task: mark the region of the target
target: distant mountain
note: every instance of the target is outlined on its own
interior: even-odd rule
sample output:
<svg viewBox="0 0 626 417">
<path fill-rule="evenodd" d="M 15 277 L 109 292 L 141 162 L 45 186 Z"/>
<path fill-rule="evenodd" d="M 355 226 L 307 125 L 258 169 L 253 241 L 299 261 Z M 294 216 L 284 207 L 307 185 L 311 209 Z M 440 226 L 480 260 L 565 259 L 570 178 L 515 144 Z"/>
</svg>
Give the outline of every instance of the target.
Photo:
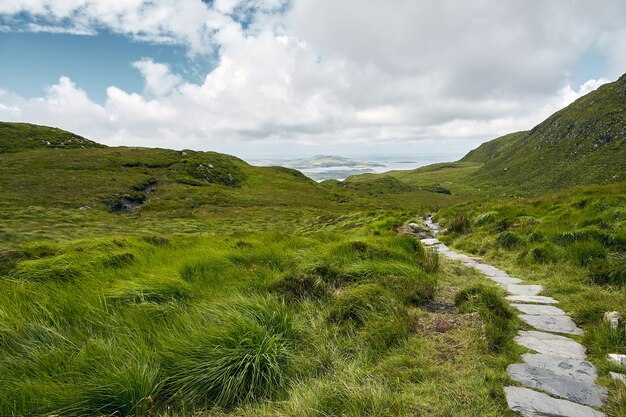
<svg viewBox="0 0 626 417">
<path fill-rule="evenodd" d="M 0 122 L 0 153 L 13 152 L 30 149 L 44 148 L 51 149 L 60 148 L 64 149 L 79 148 L 104 148 L 105 146 L 70 132 L 56 128 L 24 123 L 20 123 Z"/>
<path fill-rule="evenodd" d="M 468 177 L 471 181 L 483 182 L 505 187 L 515 187 L 523 191 L 533 191 L 552 190 L 582 184 L 597 184 L 626 181 L 626 73 L 617 81 L 604 85 L 572 103 L 529 131 L 510 134 L 485 143 L 467 154 L 461 161 L 483 163 L 481 167 Z"/>
</svg>

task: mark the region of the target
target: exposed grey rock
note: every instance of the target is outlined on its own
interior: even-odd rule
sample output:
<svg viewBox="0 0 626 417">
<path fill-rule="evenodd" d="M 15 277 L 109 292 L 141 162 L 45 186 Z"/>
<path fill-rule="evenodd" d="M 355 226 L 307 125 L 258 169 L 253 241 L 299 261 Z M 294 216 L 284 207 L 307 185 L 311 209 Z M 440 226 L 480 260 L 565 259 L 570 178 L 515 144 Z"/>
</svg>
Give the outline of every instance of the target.
<svg viewBox="0 0 626 417">
<path fill-rule="evenodd" d="M 456 260 L 463 262 L 474 262 L 474 259 L 470 257 L 467 255 L 458 253 L 451 250 L 447 252 L 446 251 L 445 256 L 449 258 L 449 259 Z"/>
<path fill-rule="evenodd" d="M 518 284 L 524 281 L 520 280 L 522 279 L 511 277 L 497 276 L 495 277 L 489 277 L 490 280 L 495 282 L 499 284 L 505 288 L 509 285 L 514 284 Z"/>
<path fill-rule="evenodd" d="M 608 354 L 608 360 L 619 365 L 626 365 L 626 355 L 622 354 Z"/>
<path fill-rule="evenodd" d="M 586 382 L 593 383 L 597 376 L 597 371 L 594 365 L 585 360 L 570 359 L 554 356 L 542 354 L 533 354 L 527 353 L 522 355 L 523 361 L 529 365 L 545 369 L 551 371 L 556 374 Z"/>
<path fill-rule="evenodd" d="M 564 311 L 557 307 L 546 305 L 520 304 L 514 303 L 510 305 L 526 314 L 533 315 L 541 315 L 554 316 L 565 315 Z"/>
<path fill-rule="evenodd" d="M 520 345 L 526 347 L 539 353 L 567 358 L 584 360 L 586 357 L 585 353 L 586 351 L 585 347 L 569 338 L 553 334 L 536 331 L 520 331 L 518 336 L 515 338 L 515 342 Z"/>
<path fill-rule="evenodd" d="M 548 304 L 556 304 L 559 302 L 552 297 L 542 296 L 523 296 L 514 295 L 505 297 L 509 301 L 520 303 L 527 303 Z"/>
<path fill-rule="evenodd" d="M 610 375 L 614 380 L 619 381 L 620 381 L 626 385 L 626 375 L 621 373 L 611 372 L 609 372 Z"/>
<path fill-rule="evenodd" d="M 613 330 L 616 330 L 622 317 L 621 316 L 619 312 L 615 311 L 610 311 L 612 312 L 605 312 L 603 317 L 604 321 L 608 322 Z"/>
<path fill-rule="evenodd" d="M 495 267 L 487 264 L 480 263 L 476 263 L 473 267 L 485 275 L 492 277 L 500 276 L 503 277 L 508 277 L 508 274 L 506 272 Z"/>
<path fill-rule="evenodd" d="M 549 370 L 526 364 L 513 364 L 508 366 L 507 371 L 511 379 L 527 387 L 539 389 L 550 394 L 582 404 L 593 406 L 602 406 L 606 398 L 606 389 L 589 382 L 586 382 L 559 375 Z"/>
<path fill-rule="evenodd" d="M 525 322 L 536 329 L 550 332 L 570 334 L 579 335 L 583 334 L 582 329 L 578 328 L 570 317 L 562 315 L 551 316 L 529 315 L 520 315 L 519 317 Z"/>
<path fill-rule="evenodd" d="M 514 295 L 527 296 L 535 296 L 543 291 L 543 287 L 540 285 L 521 285 L 513 284 L 507 286 L 507 291 Z"/>
<path fill-rule="evenodd" d="M 437 249 L 440 252 L 449 252 L 450 250 L 445 244 L 441 243 L 437 244 L 432 246 L 432 247 Z"/>
<path fill-rule="evenodd" d="M 433 238 L 427 238 L 425 239 L 421 239 L 420 242 L 425 245 L 430 246 L 440 243 L 441 242 L 437 239 Z"/>
<path fill-rule="evenodd" d="M 590 407 L 574 403 L 570 401 L 553 398 L 547 395 L 527 388 L 515 387 L 504 387 L 505 394 L 508 405 L 511 410 L 520 414 L 525 417 L 606 417 L 604 413 L 597 411 Z"/>
</svg>

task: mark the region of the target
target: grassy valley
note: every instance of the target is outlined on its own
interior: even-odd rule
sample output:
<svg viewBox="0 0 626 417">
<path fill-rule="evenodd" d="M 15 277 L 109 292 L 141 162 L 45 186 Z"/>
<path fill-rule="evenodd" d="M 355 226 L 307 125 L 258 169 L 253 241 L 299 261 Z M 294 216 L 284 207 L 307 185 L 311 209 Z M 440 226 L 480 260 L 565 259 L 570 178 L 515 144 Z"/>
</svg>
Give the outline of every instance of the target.
<svg viewBox="0 0 626 417">
<path fill-rule="evenodd" d="M 524 350 L 512 342 L 517 330 L 526 328 L 503 300 L 504 291 L 471 269 L 447 260 L 420 244 L 409 224 L 431 213 L 445 228 L 440 239 L 458 250 L 483 257 L 511 274 L 543 285 L 586 332 L 582 340 L 600 371 L 600 382 L 611 390 L 606 415 L 625 416 L 626 389 L 606 376 L 609 371 L 625 371 L 606 360 L 606 353 L 626 353 L 626 330 L 612 331 L 602 319 L 604 312 L 615 310 L 626 316 L 626 207 L 624 107 L 625 77 L 582 98 L 528 132 L 518 132 L 487 142 L 457 162 L 436 164 L 414 170 L 365 175 L 319 183 L 290 168 L 252 166 L 235 157 L 211 152 L 103 146 L 60 129 L 2 122 L 0 129 L 0 415 L 15 416 L 416 416 L 510 416 L 501 385 L 511 383 L 505 370 Z"/>
</svg>

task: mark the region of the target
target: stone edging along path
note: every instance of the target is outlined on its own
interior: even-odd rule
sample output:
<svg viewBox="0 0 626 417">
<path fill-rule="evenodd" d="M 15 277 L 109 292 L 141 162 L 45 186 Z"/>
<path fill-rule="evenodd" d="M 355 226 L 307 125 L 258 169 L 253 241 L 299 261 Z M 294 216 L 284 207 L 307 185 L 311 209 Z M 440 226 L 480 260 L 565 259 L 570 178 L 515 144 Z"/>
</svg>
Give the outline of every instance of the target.
<svg viewBox="0 0 626 417">
<path fill-rule="evenodd" d="M 441 255 L 475 269 L 482 273 L 510 293 L 506 298 L 514 308 L 520 312 L 519 318 L 536 330 L 520 331 L 515 339 L 516 343 L 535 352 L 522 355 L 523 363 L 509 365 L 507 371 L 511 379 L 524 387 L 510 386 L 504 387 L 505 396 L 510 409 L 526 417 L 550 416 L 555 417 L 603 417 L 606 415 L 593 407 L 602 407 L 606 399 L 607 392 L 605 388 L 594 384 L 597 374 L 596 367 L 586 360 L 586 349 L 579 343 L 566 335 L 579 335 L 584 334 L 564 311 L 553 305 L 559 302 L 553 298 L 539 295 L 544 288 L 539 285 L 525 285 L 522 279 L 509 276 L 506 272 L 485 263 L 481 259 L 454 252 L 436 238 L 420 239 L 424 245 L 437 249 Z M 435 237 L 441 227 L 429 218 L 424 221 Z"/>
</svg>

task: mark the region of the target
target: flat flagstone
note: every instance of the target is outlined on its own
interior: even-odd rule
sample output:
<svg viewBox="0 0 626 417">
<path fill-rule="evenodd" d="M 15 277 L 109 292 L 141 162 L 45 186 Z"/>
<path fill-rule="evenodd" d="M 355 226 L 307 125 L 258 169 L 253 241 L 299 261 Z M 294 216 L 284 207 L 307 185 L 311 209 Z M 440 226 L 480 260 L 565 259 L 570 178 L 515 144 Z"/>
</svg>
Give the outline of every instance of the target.
<svg viewBox="0 0 626 417">
<path fill-rule="evenodd" d="M 509 301 L 520 303 L 526 303 L 547 304 L 558 304 L 558 301 L 551 297 L 543 296 L 526 296 L 513 295 L 504 297 Z"/>
<path fill-rule="evenodd" d="M 586 350 L 584 346 L 569 338 L 553 334 L 536 331 L 520 331 L 518 336 L 514 339 L 517 344 L 540 353 L 572 359 L 578 359 L 582 360 L 586 359 Z"/>
<path fill-rule="evenodd" d="M 520 414 L 525 417 L 606 417 L 604 413 L 597 411 L 590 407 L 578 404 L 570 401 L 553 398 L 547 395 L 527 388 L 515 387 L 504 387 L 505 394 L 508 405 L 511 410 Z"/>
<path fill-rule="evenodd" d="M 523 314 L 518 317 L 531 326 L 538 330 L 560 333 L 579 335 L 583 334 L 583 332 L 572 320 L 569 316 L 559 315 L 551 316 L 529 315 Z"/>
<path fill-rule="evenodd" d="M 425 245 L 430 246 L 440 243 L 440 242 L 438 239 L 434 238 L 427 238 L 425 239 L 421 239 L 420 242 Z"/>
<path fill-rule="evenodd" d="M 506 287 L 507 291 L 514 295 L 527 296 L 535 296 L 543 291 L 543 287 L 540 285 L 521 285 L 513 284 Z"/>
<path fill-rule="evenodd" d="M 526 364 L 548 370 L 559 375 L 586 382 L 593 383 L 597 376 L 597 371 L 594 365 L 585 360 L 569 359 L 550 355 L 540 354 L 533 354 L 527 353 L 522 355 L 522 359 Z"/>
<path fill-rule="evenodd" d="M 499 269 L 490 265 L 481 263 L 476 263 L 472 266 L 475 270 L 476 269 L 485 275 L 490 276 L 488 277 L 502 276 L 507 277 L 508 275 L 506 272 Z"/>
<path fill-rule="evenodd" d="M 522 280 L 518 278 L 510 277 L 497 276 L 495 277 L 489 277 L 490 280 L 499 284 L 505 288 L 509 285 L 514 284 L 518 284 L 523 282 Z"/>
<path fill-rule="evenodd" d="M 441 252 L 447 252 L 451 250 L 444 244 L 442 243 L 438 243 L 440 244 L 432 245 L 433 248 L 435 248 Z"/>
<path fill-rule="evenodd" d="M 468 262 L 468 261 L 473 263 L 474 259 L 464 254 L 461 254 L 450 250 L 444 253 L 445 256 L 453 260 L 463 261 Z"/>
<path fill-rule="evenodd" d="M 537 315 L 554 316 L 565 315 L 564 311 L 557 307 L 546 305 L 520 304 L 514 303 L 510 305 L 523 313 L 530 315 Z"/>
<path fill-rule="evenodd" d="M 608 360 L 612 362 L 619 365 L 626 365 L 626 355 L 622 354 L 608 354 Z"/>
<path fill-rule="evenodd" d="M 507 367 L 507 371 L 511 379 L 527 387 L 532 388 L 539 389 L 547 393 L 582 404 L 593 406 L 601 406 L 606 398 L 607 393 L 605 389 L 592 383 L 573 379 L 566 376 L 559 375 L 549 370 L 522 363 L 524 364 L 512 364 Z"/>
</svg>

